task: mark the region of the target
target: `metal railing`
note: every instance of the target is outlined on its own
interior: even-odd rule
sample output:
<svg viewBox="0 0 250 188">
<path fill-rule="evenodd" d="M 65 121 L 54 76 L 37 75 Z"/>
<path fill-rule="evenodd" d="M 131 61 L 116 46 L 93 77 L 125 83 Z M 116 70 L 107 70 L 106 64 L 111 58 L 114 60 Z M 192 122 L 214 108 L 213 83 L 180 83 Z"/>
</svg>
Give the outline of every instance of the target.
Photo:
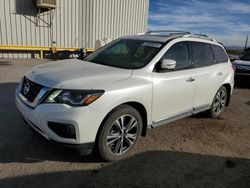
<svg viewBox="0 0 250 188">
<path fill-rule="evenodd" d="M 79 52 L 80 50 L 80 48 L 76 48 L 58 47 L 40 46 L 27 46 L 9 45 L 0 45 L 0 51 L 36 51 L 40 52 L 40 59 L 43 59 L 43 52 L 51 52 L 53 54 L 57 52 L 69 51 L 70 52 Z M 90 52 L 94 52 L 94 49 L 92 48 L 86 48 L 86 51 L 90 53 Z"/>
</svg>

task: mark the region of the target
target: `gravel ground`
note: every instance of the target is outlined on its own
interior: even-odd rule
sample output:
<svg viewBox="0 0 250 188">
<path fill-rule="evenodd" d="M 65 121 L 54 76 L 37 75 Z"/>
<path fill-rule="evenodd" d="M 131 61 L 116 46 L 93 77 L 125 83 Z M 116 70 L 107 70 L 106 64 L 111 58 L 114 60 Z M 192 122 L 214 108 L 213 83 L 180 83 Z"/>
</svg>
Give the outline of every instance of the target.
<svg viewBox="0 0 250 188">
<path fill-rule="evenodd" d="M 149 130 L 147 137 L 141 138 L 131 157 L 122 161 L 111 163 L 107 163 L 96 157 L 90 156 L 81 157 L 70 151 L 47 142 L 39 138 L 28 129 L 24 124 L 21 116 L 15 107 L 14 100 L 14 92 L 18 82 L 24 72 L 31 67 L 42 62 L 38 60 L 14 60 L 0 59 L 0 181 L 0 188 L 25 187 L 119 187 L 241 187 L 250 188 L 250 80 L 236 80 L 236 84 L 230 105 L 219 119 L 210 119 L 202 114 L 184 119 L 158 128 Z"/>
</svg>

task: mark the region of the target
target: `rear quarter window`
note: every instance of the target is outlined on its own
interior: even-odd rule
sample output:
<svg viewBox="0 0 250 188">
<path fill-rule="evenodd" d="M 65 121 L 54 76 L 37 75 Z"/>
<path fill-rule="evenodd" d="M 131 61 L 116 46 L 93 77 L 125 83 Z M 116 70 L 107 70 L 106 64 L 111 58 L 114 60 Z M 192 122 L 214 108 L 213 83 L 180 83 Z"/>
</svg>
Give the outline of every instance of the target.
<svg viewBox="0 0 250 188">
<path fill-rule="evenodd" d="M 214 64 L 213 63 L 213 55 L 212 50 L 209 44 L 200 42 L 191 42 L 192 50 L 192 60 L 195 68 L 196 67 L 202 67 L 206 66 Z"/>
<path fill-rule="evenodd" d="M 223 63 L 228 62 L 228 56 L 224 50 L 221 46 L 211 44 L 210 46 L 211 46 L 214 56 L 214 59 L 216 63 Z"/>
</svg>

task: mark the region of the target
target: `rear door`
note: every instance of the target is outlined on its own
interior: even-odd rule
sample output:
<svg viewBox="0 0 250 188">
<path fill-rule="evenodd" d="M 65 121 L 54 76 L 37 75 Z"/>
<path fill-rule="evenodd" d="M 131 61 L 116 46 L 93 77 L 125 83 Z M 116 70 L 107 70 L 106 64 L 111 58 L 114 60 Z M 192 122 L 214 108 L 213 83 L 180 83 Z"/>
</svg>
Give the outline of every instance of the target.
<svg viewBox="0 0 250 188">
<path fill-rule="evenodd" d="M 219 88 L 222 84 L 225 77 L 225 74 L 221 65 L 218 64 L 215 59 L 215 54 L 213 54 L 212 46 L 211 45 L 207 43 L 197 42 L 191 42 L 192 56 L 192 61 L 197 78 L 195 98 L 194 101 L 194 106 L 196 110 L 207 108 L 209 108 L 215 95 L 215 94 Z M 217 51 L 216 48 L 215 51 Z"/>
</svg>

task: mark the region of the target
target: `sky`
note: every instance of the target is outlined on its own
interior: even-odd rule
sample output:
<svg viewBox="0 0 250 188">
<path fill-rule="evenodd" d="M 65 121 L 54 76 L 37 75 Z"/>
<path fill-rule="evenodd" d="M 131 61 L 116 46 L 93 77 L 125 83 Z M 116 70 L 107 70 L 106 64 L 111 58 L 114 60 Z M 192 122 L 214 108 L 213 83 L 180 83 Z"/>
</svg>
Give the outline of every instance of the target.
<svg viewBox="0 0 250 188">
<path fill-rule="evenodd" d="M 226 46 L 244 46 L 247 34 L 250 35 L 250 0 L 204 0 L 150 0 L 148 26 L 148 30 L 162 30 L 160 29 L 175 30 L 188 31 L 192 33 L 205 34 L 216 39 L 218 41 L 222 42 Z M 250 40 L 247 44 L 250 45 Z"/>
</svg>

